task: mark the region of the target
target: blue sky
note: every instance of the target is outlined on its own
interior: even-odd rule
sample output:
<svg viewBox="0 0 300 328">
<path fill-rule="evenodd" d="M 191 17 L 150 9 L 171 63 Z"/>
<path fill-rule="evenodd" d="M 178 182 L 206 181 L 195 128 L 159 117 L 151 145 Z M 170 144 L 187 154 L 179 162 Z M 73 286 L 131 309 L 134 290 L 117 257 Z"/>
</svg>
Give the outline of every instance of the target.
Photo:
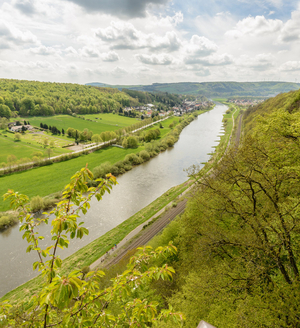
<svg viewBox="0 0 300 328">
<path fill-rule="evenodd" d="M 264 0 L 209 1 L 205 0 L 32 0 L 0 0 L 0 78 L 8 78 L 60 82 L 85 83 L 97 81 L 112 84 L 149 84 L 157 82 L 218 81 L 300 81 L 298 77 L 300 70 L 300 1 Z"/>
</svg>

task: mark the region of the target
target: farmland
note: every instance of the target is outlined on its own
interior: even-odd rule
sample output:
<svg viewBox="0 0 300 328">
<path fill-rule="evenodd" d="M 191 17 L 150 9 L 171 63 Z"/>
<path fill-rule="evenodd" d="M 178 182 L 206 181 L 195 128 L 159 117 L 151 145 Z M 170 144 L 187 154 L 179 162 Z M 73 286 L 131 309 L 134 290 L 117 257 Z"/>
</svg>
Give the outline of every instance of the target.
<svg viewBox="0 0 300 328">
<path fill-rule="evenodd" d="M 94 152 L 94 153 L 66 161 L 46 166 L 33 169 L 23 172 L 0 177 L 0 195 L 6 193 L 8 188 L 15 190 L 28 195 L 30 197 L 38 195 L 42 196 L 42 197 L 61 190 L 69 181 L 71 176 L 77 171 L 83 167 L 88 163 L 89 170 L 107 161 L 114 163 L 123 159 L 127 154 L 139 152 L 142 148 L 130 149 L 123 149 L 115 147 L 109 147 Z M 0 211 L 5 211 L 9 209 L 9 202 L 4 203 L 1 197 L 0 202 Z"/>
<path fill-rule="evenodd" d="M 49 143 L 52 139 L 54 144 L 52 149 L 51 155 L 53 156 L 61 154 L 70 152 L 70 150 L 61 147 L 66 145 L 70 143 L 67 138 L 61 137 L 56 137 L 46 133 L 43 134 L 27 133 L 21 135 L 21 140 L 16 142 L 14 139 L 14 134 L 8 132 L 0 129 L 0 163 L 7 162 L 7 157 L 12 154 L 16 156 L 17 160 L 28 158 L 32 158 L 36 152 L 42 152 L 46 157 L 45 149 L 43 143 L 44 139 L 48 138 Z"/>
<path fill-rule="evenodd" d="M 99 114 L 80 116 L 86 118 L 84 119 L 67 115 L 60 115 L 44 117 L 30 117 L 30 123 L 31 125 L 39 127 L 41 123 L 56 127 L 60 130 L 64 129 L 66 131 L 70 127 L 82 131 L 86 128 L 91 131 L 95 134 L 99 134 L 106 131 L 114 131 L 124 127 L 129 126 L 137 122 L 136 118 L 131 118 L 117 115 L 109 113 L 105 114 Z M 24 120 L 24 118 L 20 118 L 20 120 Z M 88 119 L 93 121 L 86 120 Z"/>
</svg>

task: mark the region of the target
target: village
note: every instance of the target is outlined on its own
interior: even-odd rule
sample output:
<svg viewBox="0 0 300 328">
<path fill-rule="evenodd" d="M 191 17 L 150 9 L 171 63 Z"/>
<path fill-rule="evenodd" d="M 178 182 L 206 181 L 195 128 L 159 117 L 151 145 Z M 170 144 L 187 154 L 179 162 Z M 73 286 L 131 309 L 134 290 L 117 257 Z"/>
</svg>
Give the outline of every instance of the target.
<svg viewBox="0 0 300 328">
<path fill-rule="evenodd" d="M 129 116 L 131 112 L 139 112 L 142 117 L 142 115 L 146 118 L 148 118 L 156 116 L 163 117 L 171 115 L 173 113 L 174 116 L 181 116 L 184 114 L 198 110 L 205 109 L 212 105 L 213 103 L 212 102 L 208 100 L 204 101 L 198 101 L 197 99 L 194 101 L 186 101 L 188 100 L 183 101 L 182 105 L 178 106 L 174 106 L 169 109 L 168 111 L 159 110 L 156 106 L 152 104 L 148 104 L 141 106 L 131 107 L 127 107 L 123 109 L 123 111 L 124 115 Z"/>
<path fill-rule="evenodd" d="M 228 99 L 228 102 L 232 103 L 236 105 L 245 107 L 252 106 L 256 105 L 263 102 L 266 98 L 254 99 L 250 99 L 244 98 L 246 99 L 236 98 L 230 98 L 232 99 Z"/>
</svg>

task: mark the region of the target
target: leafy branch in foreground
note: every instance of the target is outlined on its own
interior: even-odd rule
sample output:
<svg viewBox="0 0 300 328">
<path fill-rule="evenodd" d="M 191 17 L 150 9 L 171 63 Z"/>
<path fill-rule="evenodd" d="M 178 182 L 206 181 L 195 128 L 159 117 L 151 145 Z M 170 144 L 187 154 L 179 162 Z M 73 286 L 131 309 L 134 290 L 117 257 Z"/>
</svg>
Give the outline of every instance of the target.
<svg viewBox="0 0 300 328">
<path fill-rule="evenodd" d="M 20 229 L 29 244 L 27 252 L 36 251 L 39 260 L 33 263 L 33 269 L 38 269 L 44 278 L 44 283 L 39 293 L 31 297 L 29 301 L 20 300 L 18 304 L 11 305 L 8 301 L 0 303 L 0 327 L 145 327 L 156 325 L 162 320 L 173 318 L 175 323 L 181 324 L 183 317 L 180 313 L 173 313 L 171 308 L 160 311 L 158 302 L 135 298 L 135 291 L 149 284 L 154 280 L 162 279 L 167 280 L 172 279 L 174 269 L 166 264 L 160 267 L 154 266 L 148 267 L 151 259 L 176 253 L 176 247 L 171 243 L 165 247 L 158 247 L 155 251 L 150 247 L 140 248 L 138 253 L 131 259 L 126 271 L 114 278 L 110 286 L 105 289 L 100 288 L 101 279 L 105 273 L 99 270 L 88 272 L 85 276 L 81 271 L 77 270 L 67 274 L 61 274 L 62 259 L 57 255 L 57 249 L 68 247 L 70 239 L 81 238 L 89 231 L 83 227 L 83 222 L 77 223 L 81 212 L 85 214 L 90 207 L 90 199 L 95 196 L 99 202 L 106 191 L 108 193 L 117 182 L 114 176 L 108 174 L 105 179 L 97 179 L 98 186 L 89 188 L 86 183 L 93 178 L 93 173 L 86 167 L 75 174 L 64 190 L 62 199 L 51 212 L 45 213 L 43 218 L 35 218 L 28 204 L 30 199 L 26 196 L 10 190 L 4 195 L 4 200 L 9 200 L 12 208 L 20 210 L 19 220 L 21 224 Z M 39 235 L 38 230 L 39 225 L 49 223 L 50 214 L 55 217 L 51 222 L 52 245 L 42 248 L 38 243 L 45 238 Z M 113 303 L 114 311 L 109 310 Z"/>
</svg>

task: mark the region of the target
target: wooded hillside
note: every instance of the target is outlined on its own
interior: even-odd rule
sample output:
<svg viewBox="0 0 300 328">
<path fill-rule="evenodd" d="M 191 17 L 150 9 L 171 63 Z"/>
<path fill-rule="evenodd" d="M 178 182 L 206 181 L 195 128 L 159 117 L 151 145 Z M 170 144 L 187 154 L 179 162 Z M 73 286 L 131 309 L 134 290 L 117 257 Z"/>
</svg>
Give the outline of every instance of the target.
<svg viewBox="0 0 300 328">
<path fill-rule="evenodd" d="M 155 241 L 159 244 L 166 244 L 171 238 L 180 252 L 172 261 L 177 274 L 173 283 L 156 283 L 157 292 L 164 298 L 166 303 L 183 312 L 186 317 L 185 327 L 196 327 L 200 320 L 204 320 L 217 327 L 224 328 L 257 327 L 299 327 L 300 285 L 299 277 L 300 261 L 300 223 L 299 219 L 300 203 L 300 113 L 299 108 L 300 90 L 277 96 L 256 107 L 248 109 L 245 115 L 245 134 L 239 149 L 231 151 L 218 166 L 214 174 L 199 181 L 197 189 L 188 203 L 186 211 L 182 217 L 170 224 L 169 228 Z"/>
</svg>

